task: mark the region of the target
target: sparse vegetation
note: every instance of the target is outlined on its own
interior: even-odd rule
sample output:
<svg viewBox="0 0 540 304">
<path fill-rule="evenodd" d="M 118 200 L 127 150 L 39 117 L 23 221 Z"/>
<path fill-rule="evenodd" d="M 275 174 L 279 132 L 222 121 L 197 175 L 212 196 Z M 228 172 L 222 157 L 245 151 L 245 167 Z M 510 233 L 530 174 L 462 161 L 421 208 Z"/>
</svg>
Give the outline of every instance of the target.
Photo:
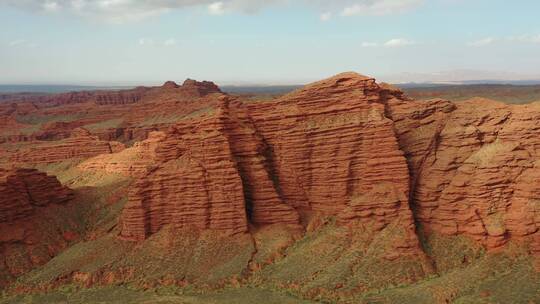
<svg viewBox="0 0 540 304">
<path fill-rule="evenodd" d="M 106 120 L 104 121 L 91 124 L 88 124 L 82 127 L 84 128 L 91 132 L 116 128 L 120 127 L 124 121 L 125 120 L 121 118 L 118 118 L 114 119 Z"/>
<path fill-rule="evenodd" d="M 76 113 L 69 113 L 71 114 L 51 115 L 38 114 L 18 115 L 16 117 L 16 121 L 23 124 L 38 125 L 51 122 L 69 122 L 74 121 L 83 117 L 84 117 L 84 114 Z"/>
<path fill-rule="evenodd" d="M 507 103 L 516 104 L 522 104 L 536 101 L 540 101 L 540 85 L 526 85 L 522 86 L 516 85 L 492 85 L 486 84 L 484 85 L 457 85 L 405 88 L 403 89 L 408 96 L 418 99 L 424 99 L 441 98 L 453 101 L 463 101 L 475 97 L 481 97 L 495 100 Z"/>
</svg>

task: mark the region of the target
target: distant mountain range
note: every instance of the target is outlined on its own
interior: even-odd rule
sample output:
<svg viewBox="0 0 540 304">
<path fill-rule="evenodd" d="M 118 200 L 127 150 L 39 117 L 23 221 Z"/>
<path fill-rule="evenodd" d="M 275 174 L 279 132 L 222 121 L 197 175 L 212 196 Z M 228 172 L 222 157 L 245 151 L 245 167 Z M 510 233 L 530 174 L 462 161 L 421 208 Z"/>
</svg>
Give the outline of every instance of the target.
<svg viewBox="0 0 540 304">
<path fill-rule="evenodd" d="M 75 91 L 112 90 L 121 90 L 133 88 L 135 86 L 94 86 L 72 85 L 0 85 L 0 93 L 8 94 L 15 93 L 49 93 L 49 94 L 70 92 Z M 420 82 L 415 82 L 395 83 L 395 85 L 403 89 L 426 88 L 448 87 L 453 86 L 482 85 L 502 85 L 523 86 L 540 85 L 540 80 L 467 80 L 463 81 Z M 233 94 L 275 95 L 288 93 L 304 86 L 299 84 L 297 85 L 229 85 L 221 86 L 221 89 L 225 92 Z"/>
<path fill-rule="evenodd" d="M 71 85 L 45 85 L 47 84 L 39 85 L 22 85 L 0 84 L 0 93 L 60 93 L 75 91 L 107 90 L 116 89 L 129 89 L 134 87 L 132 86 L 93 86 Z"/>
</svg>

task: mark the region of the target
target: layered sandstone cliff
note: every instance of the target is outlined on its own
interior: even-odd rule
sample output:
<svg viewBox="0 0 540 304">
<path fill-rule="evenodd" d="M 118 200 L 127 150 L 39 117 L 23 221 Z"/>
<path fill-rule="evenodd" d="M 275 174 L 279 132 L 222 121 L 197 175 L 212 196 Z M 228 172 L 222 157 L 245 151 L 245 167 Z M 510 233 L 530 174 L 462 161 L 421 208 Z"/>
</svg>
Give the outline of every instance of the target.
<svg viewBox="0 0 540 304">
<path fill-rule="evenodd" d="M 537 187 L 534 183 L 538 170 L 538 144 L 540 109 L 537 104 L 514 106 L 483 99 L 475 99 L 456 104 L 440 100 L 421 102 L 392 100 L 390 108 L 391 117 L 395 122 L 402 149 L 406 152 L 412 173 L 412 201 L 416 218 L 426 230 L 449 235 L 465 235 L 473 238 L 491 248 L 502 247 L 509 239 L 526 239 L 532 242 L 532 248 L 537 248 L 540 239 L 539 230 Z"/>
<path fill-rule="evenodd" d="M 30 216 L 34 212 L 37 207 L 43 207 L 54 203 L 59 204 L 65 203 L 71 199 L 73 195 L 71 190 L 61 185 L 55 177 L 46 174 L 34 169 L 10 169 L 8 170 L 0 168 L 0 223 L 10 222 Z"/>
<path fill-rule="evenodd" d="M 412 214 L 409 208 L 409 183 L 407 163 L 398 145 L 392 121 L 385 116 L 385 99 L 380 88 L 373 79 L 352 73 L 346 73 L 308 86 L 275 101 L 245 105 L 225 97 L 213 113 L 201 119 L 190 120 L 177 124 L 156 147 L 154 161 L 160 165 L 137 182 L 130 193 L 130 200 L 122 216 L 122 237 L 141 240 L 168 224 L 193 225 L 199 228 L 220 229 L 233 233 L 248 231 L 248 222 L 256 225 L 277 224 L 298 224 L 301 217 L 313 213 L 337 217 L 341 223 L 360 222 L 374 231 L 379 231 L 390 225 L 396 226 L 404 232 L 404 241 L 398 244 L 403 253 L 410 254 L 419 251 Z"/>
<path fill-rule="evenodd" d="M 85 161 L 77 167 L 85 171 L 94 171 L 118 174 L 129 176 L 138 176 L 143 175 L 156 166 L 156 150 L 159 144 L 166 138 L 166 134 L 163 132 L 151 132 L 146 140 L 136 143 L 131 147 L 125 149 L 117 153 L 103 154 L 93 157 Z"/>
<path fill-rule="evenodd" d="M 159 165 L 147 174 L 139 179 L 129 193 L 129 201 L 122 215 L 122 230 L 121 235 L 125 238 L 141 240 L 158 231 L 167 224 L 179 228 L 189 228 L 218 230 L 228 235 L 246 232 L 248 228 L 248 217 L 255 223 L 274 223 L 297 224 L 299 219 L 296 210 L 280 201 L 265 165 L 264 157 L 260 155 L 264 147 L 244 113 L 237 112 L 229 107 L 229 101 L 225 99 L 212 115 L 178 124 L 168 132 L 167 137 L 160 142 L 155 150 L 155 162 Z"/>
<path fill-rule="evenodd" d="M 54 177 L 33 169 L 12 169 L 6 170 L 0 169 L 0 287 L 4 286 L 12 279 L 31 270 L 33 267 L 44 264 L 60 251 L 66 244 L 61 231 L 55 226 L 54 221 L 46 221 L 44 214 L 52 207 L 60 207 L 66 205 L 75 196 L 71 190 L 61 185 L 59 181 Z"/>
<path fill-rule="evenodd" d="M 359 222 L 377 232 L 390 225 L 400 227 L 406 236 L 399 246 L 402 253 L 413 253 L 419 251 L 414 220 L 419 222 L 427 233 L 435 232 L 450 235 L 466 235 L 492 248 L 500 247 L 513 237 L 529 239 L 536 248 L 538 221 L 534 182 L 538 156 L 536 138 L 537 106 L 509 106 L 485 100 L 478 100 L 457 104 L 442 100 L 420 101 L 409 100 L 397 89 L 386 84 L 378 85 L 374 79 L 353 73 L 345 73 L 310 85 L 273 101 L 242 104 L 224 97 L 214 113 L 201 119 L 189 120 L 178 124 L 155 149 L 155 161 L 161 165 L 137 184 L 130 197 L 130 204 L 124 215 L 124 231 L 130 231 L 133 223 L 138 222 L 137 239 L 143 239 L 174 219 L 151 220 L 170 214 L 162 198 L 146 204 L 168 187 L 177 187 L 181 184 L 208 183 L 208 178 L 201 182 L 200 177 L 183 177 L 190 182 L 174 181 L 174 186 L 163 183 L 172 172 L 166 171 L 167 162 L 174 161 L 182 176 L 191 171 L 207 176 L 206 168 L 219 161 L 223 170 L 232 174 L 229 179 L 235 189 L 240 208 L 248 210 L 245 215 L 238 213 L 237 225 L 224 225 L 232 232 L 246 231 L 247 224 L 298 223 L 299 219 L 313 212 L 337 217 L 342 224 Z M 219 148 L 220 157 L 208 158 L 207 146 L 212 134 L 224 136 L 210 145 Z M 192 222 L 200 223 L 199 228 L 211 227 L 208 212 Z M 144 189 L 153 189 L 153 194 L 141 199 Z M 200 169 L 193 167 L 192 158 L 199 158 Z M 202 210 L 210 208 L 207 199 L 202 199 Z M 149 183 L 157 176 L 158 188 Z M 182 196 L 172 201 L 192 200 Z M 192 141 L 186 141 L 189 133 Z"/>
<path fill-rule="evenodd" d="M 118 142 L 101 141 L 97 137 L 93 136 L 86 130 L 82 128 L 77 128 L 71 132 L 71 137 L 58 141 L 53 141 L 35 142 L 35 144 L 24 149 L 12 156 L 12 161 L 16 163 L 30 163 L 34 164 L 45 163 L 53 163 L 75 158 L 87 158 L 102 154 L 108 154 L 117 152 L 122 150 L 126 147 Z"/>
</svg>

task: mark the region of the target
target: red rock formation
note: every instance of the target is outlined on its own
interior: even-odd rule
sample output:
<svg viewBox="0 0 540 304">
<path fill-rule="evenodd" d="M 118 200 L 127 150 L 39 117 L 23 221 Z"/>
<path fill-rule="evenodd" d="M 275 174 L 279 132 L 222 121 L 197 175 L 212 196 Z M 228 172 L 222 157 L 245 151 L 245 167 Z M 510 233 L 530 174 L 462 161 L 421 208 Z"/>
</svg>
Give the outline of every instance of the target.
<svg viewBox="0 0 540 304">
<path fill-rule="evenodd" d="M 352 220 L 359 220 L 378 230 L 393 222 L 399 222 L 413 241 L 407 247 L 417 248 L 413 219 L 408 202 L 409 185 L 407 164 L 394 135 L 393 122 L 385 116 L 385 103 L 381 89 L 373 79 L 353 73 L 345 73 L 323 81 L 309 85 L 274 102 L 249 104 L 250 110 L 255 124 L 265 140 L 271 147 L 274 172 L 284 199 L 288 204 L 307 211 L 311 210 L 330 215 L 337 215 L 341 222 L 346 223 Z"/>
<path fill-rule="evenodd" d="M 162 88 L 167 89 L 176 89 L 180 87 L 176 82 L 172 81 L 169 81 L 165 82 L 162 86 Z"/>
<path fill-rule="evenodd" d="M 68 188 L 62 186 L 54 176 L 50 176 L 35 169 L 18 169 L 6 170 L 0 168 L 0 223 L 10 222 L 27 217 L 33 213 L 36 207 L 42 207 L 55 203 L 60 204 L 65 203 L 71 199 L 73 194 Z"/>
<path fill-rule="evenodd" d="M 166 225 L 182 228 L 191 227 L 199 229 L 211 229 L 220 230 L 228 234 L 235 234 L 247 231 L 247 222 L 245 210 L 242 184 L 227 138 L 223 133 L 222 114 L 218 113 L 214 117 L 206 119 L 197 124 L 186 124 L 177 126 L 157 149 L 157 157 L 161 165 L 137 182 L 129 193 L 129 200 L 122 215 L 122 227 L 121 236 L 130 239 L 141 240 L 154 233 Z"/>
<path fill-rule="evenodd" d="M 45 263 L 61 250 L 65 246 L 65 242 L 61 235 L 53 224 L 48 222 L 45 227 L 36 224 L 42 216 L 44 211 L 55 205 L 64 205 L 73 198 L 73 192 L 60 184 L 56 177 L 48 175 L 33 169 L 14 169 L 6 170 L 0 169 L 0 287 L 5 285 L 12 279 L 30 270 L 34 267 Z"/>
<path fill-rule="evenodd" d="M 66 160 L 74 158 L 87 158 L 101 154 L 108 154 L 117 152 L 122 150 L 126 147 L 121 143 L 115 142 L 100 141 L 97 137 L 93 136 L 86 130 L 82 128 L 78 128 L 73 130 L 70 137 L 62 141 L 46 142 L 37 143 L 30 147 L 17 153 L 12 157 L 12 161 L 18 163 L 31 163 L 35 164 L 42 163 L 52 163 Z"/>
<path fill-rule="evenodd" d="M 42 97 L 52 99 L 1 107 L 5 125 L 20 126 L 16 115 L 34 114 L 63 116 L 73 111 L 93 113 L 87 117 L 69 122 L 44 123 L 33 135 L 9 134 L 14 141 L 42 139 L 55 140 L 66 137 L 75 128 L 81 125 L 122 118 L 121 124 L 95 131 L 101 140 L 86 131 L 77 131 L 65 140 L 53 142 L 37 141 L 35 146 L 21 151 L 10 159 L 17 162 L 49 163 L 71 158 L 93 158 L 80 165 L 80 169 L 112 172 L 132 176 L 137 179 L 130 193 L 129 202 L 122 216 L 122 237 L 142 240 L 167 225 L 221 230 L 228 234 L 247 232 L 249 225 L 296 224 L 313 213 L 335 216 L 340 224 L 359 223 L 376 231 L 392 225 L 402 228 L 405 241 L 398 246 L 400 253 L 418 253 L 413 215 L 426 231 L 452 235 L 467 235 L 492 248 L 500 247 L 511 238 L 531 240 L 534 245 L 538 237 L 537 186 L 539 112 L 538 105 L 511 106 L 486 100 L 477 100 L 456 104 L 444 100 L 416 101 L 407 99 L 400 90 L 387 84 L 378 85 L 374 79 L 353 73 L 345 73 L 310 85 L 276 100 L 244 104 L 227 96 L 213 83 L 187 80 L 180 86 L 172 81 L 158 87 L 115 92 L 88 92 Z M 125 141 L 146 139 L 123 152 L 123 145 L 108 141 L 120 138 Z"/>
<path fill-rule="evenodd" d="M 222 104 L 213 115 L 194 121 L 189 121 L 179 124 L 168 133 L 166 138 L 156 148 L 156 162 L 160 163 L 159 167 L 138 181 L 130 192 L 129 201 L 122 216 L 122 237 L 132 239 L 141 240 L 154 233 L 166 225 L 182 228 L 191 226 L 200 229 L 218 230 L 231 235 L 248 231 L 248 221 L 246 210 L 246 199 L 252 222 L 258 224 L 282 223 L 287 224 L 297 224 L 299 219 L 295 210 L 281 201 L 277 194 L 264 163 L 264 159 L 260 154 L 264 146 L 257 137 L 253 128 L 250 124 L 245 112 L 236 112 L 230 109 L 228 101 L 224 100 Z"/>
<path fill-rule="evenodd" d="M 351 73 L 346 73 L 312 85 L 273 102 L 244 105 L 224 99 L 214 114 L 201 120 L 187 121 L 176 126 L 156 149 L 157 159 L 162 165 L 139 181 L 130 194 L 130 201 L 123 214 L 122 237 L 142 240 L 167 224 L 196 226 L 200 228 L 214 228 L 211 211 L 222 205 L 248 210 L 248 215 L 236 212 L 235 217 L 224 217 L 220 227 L 233 233 L 247 231 L 247 221 L 256 224 L 296 224 L 300 220 L 296 209 L 306 212 L 314 211 L 329 215 L 336 215 L 342 223 L 360 221 L 378 231 L 391 224 L 400 226 L 407 236 L 405 242 L 399 246 L 403 253 L 415 253 L 418 249 L 413 219 L 408 203 L 409 184 L 407 163 L 397 144 L 392 121 L 385 117 L 385 106 L 383 92 L 373 79 Z M 211 197 L 224 195 L 225 201 L 212 202 Z M 224 215 L 235 212 L 223 208 Z M 186 208 L 195 213 L 187 217 Z"/>
<path fill-rule="evenodd" d="M 202 97 L 203 96 L 214 93 L 222 93 L 219 87 L 212 82 L 206 81 L 199 82 L 195 80 L 189 79 L 187 79 L 180 88 L 185 91 L 189 94 Z"/>
<path fill-rule="evenodd" d="M 159 144 L 165 139 L 166 135 L 164 132 L 152 132 L 146 140 L 135 143 L 133 147 L 127 148 L 117 153 L 107 154 L 102 154 L 89 159 L 77 167 L 85 171 L 97 171 L 120 174 L 127 176 L 139 176 L 143 175 L 156 166 L 156 153 L 155 151 Z"/>
<path fill-rule="evenodd" d="M 450 235 L 467 235 L 483 243 L 489 248 L 499 247 L 512 238 L 527 238 L 538 244 L 539 230 L 536 198 L 535 173 L 537 169 L 540 126 L 536 123 L 540 120 L 540 109 L 537 105 L 513 106 L 482 99 L 476 99 L 456 105 L 440 100 L 425 102 L 403 102 L 396 100 L 391 101 L 390 114 L 396 123 L 402 149 L 406 152 L 412 172 L 414 209 L 417 218 L 427 230 Z"/>
</svg>

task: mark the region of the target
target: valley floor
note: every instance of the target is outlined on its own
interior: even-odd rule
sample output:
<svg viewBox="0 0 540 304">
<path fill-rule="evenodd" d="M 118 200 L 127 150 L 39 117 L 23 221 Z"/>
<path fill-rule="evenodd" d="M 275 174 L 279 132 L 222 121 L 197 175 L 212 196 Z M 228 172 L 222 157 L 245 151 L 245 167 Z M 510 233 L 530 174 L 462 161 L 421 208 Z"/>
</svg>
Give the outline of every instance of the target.
<svg viewBox="0 0 540 304">
<path fill-rule="evenodd" d="M 134 303 L 187 304 L 224 304 L 228 303 L 245 304 L 258 303 L 263 304 L 303 304 L 316 303 L 305 300 L 301 300 L 293 296 L 278 292 L 259 289 L 246 288 L 230 289 L 213 293 L 199 294 L 169 289 L 165 290 L 147 291 L 138 291 L 123 287 L 111 287 L 95 289 L 71 290 L 65 287 L 56 291 L 44 294 L 23 295 L 4 299 L 0 299 L 0 304 L 31 303 L 40 303 L 58 304 L 62 303 L 79 304 L 117 303 L 128 304 Z"/>
</svg>

